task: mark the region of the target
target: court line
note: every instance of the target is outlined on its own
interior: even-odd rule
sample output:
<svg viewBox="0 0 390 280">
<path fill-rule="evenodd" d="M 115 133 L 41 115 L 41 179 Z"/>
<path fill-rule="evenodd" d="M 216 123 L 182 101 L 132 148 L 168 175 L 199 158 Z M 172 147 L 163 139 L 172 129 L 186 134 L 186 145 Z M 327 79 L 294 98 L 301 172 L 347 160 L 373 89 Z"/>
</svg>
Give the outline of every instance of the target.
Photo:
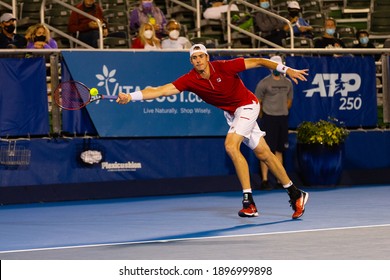
<svg viewBox="0 0 390 280">
<path fill-rule="evenodd" d="M 164 243 L 182 241 L 202 240 L 211 239 L 234 238 L 240 237 L 263 236 L 284 234 L 301 233 L 313 232 L 332 231 L 342 230 L 357 229 L 369 228 L 386 227 L 390 227 L 390 224 L 384 224 L 380 225 L 376 225 L 356 226 L 347 227 L 325 228 L 318 229 L 300 230 L 291 231 L 273 232 L 264 233 L 244 234 L 236 235 L 216 236 L 202 237 L 180 238 L 157 240 L 129 241 L 131 242 L 106 243 L 86 245 L 67 246 L 57 247 L 42 248 L 28 249 L 14 250 L 4 251 L 0 251 L 0 254 L 13 253 L 31 252 L 40 251 L 46 251 L 68 249 L 92 248 L 101 247 L 113 246 L 130 245 L 135 245 L 157 243 Z"/>
</svg>

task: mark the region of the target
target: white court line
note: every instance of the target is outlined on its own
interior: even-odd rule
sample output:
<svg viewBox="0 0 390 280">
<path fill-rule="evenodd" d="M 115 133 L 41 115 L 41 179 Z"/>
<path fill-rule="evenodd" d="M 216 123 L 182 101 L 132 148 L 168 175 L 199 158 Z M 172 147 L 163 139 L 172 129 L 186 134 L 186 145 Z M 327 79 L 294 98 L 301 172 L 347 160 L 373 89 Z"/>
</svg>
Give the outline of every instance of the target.
<svg viewBox="0 0 390 280">
<path fill-rule="evenodd" d="M 41 248 L 29 249 L 16 250 L 4 251 L 0 251 L 0 255 L 7 253 L 34 252 L 37 251 L 46 251 L 55 250 L 70 249 L 91 248 L 111 246 L 130 245 L 148 244 L 155 243 L 162 243 L 182 241 L 202 240 L 211 239 L 233 238 L 242 237 L 258 236 L 277 235 L 281 234 L 302 233 L 310 232 L 333 231 L 342 230 L 357 229 L 370 228 L 385 227 L 389 227 L 390 224 L 384 224 L 380 225 L 373 225 L 361 226 L 347 227 L 327 228 L 317 229 L 301 230 L 291 231 L 275 232 L 248 234 L 234 235 L 218 236 L 204 237 L 182 238 L 158 240 L 133 241 L 129 242 L 107 243 L 87 245 L 66 246 L 60 247 Z"/>
</svg>

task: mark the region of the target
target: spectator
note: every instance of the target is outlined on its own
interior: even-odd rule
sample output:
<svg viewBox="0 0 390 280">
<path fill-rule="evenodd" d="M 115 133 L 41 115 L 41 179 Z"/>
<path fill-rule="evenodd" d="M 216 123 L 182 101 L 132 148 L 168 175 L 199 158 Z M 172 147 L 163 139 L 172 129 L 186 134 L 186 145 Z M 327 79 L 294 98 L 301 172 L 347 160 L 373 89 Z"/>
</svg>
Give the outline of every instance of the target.
<svg viewBox="0 0 390 280">
<path fill-rule="evenodd" d="M 267 40 L 272 42 L 282 47 L 282 40 L 286 37 L 286 33 L 284 29 L 285 22 L 267 14 L 259 11 L 259 12 L 255 13 L 254 18 L 255 22 L 254 26 L 256 31 L 260 32 L 260 36 Z M 269 0 L 260 0 L 260 7 L 270 12 L 277 14 L 274 10 L 271 9 Z"/>
<path fill-rule="evenodd" d="M 221 13 L 226 13 L 229 5 L 227 4 L 226 0 L 202 0 L 201 3 L 202 7 L 204 11 L 202 16 L 206 19 L 214 19 L 216 20 L 221 19 Z M 239 11 L 239 10 L 237 6 L 238 5 L 232 4 L 230 8 L 232 12 L 233 11 Z"/>
<path fill-rule="evenodd" d="M 265 138 L 269 146 L 271 151 L 275 154 L 277 159 L 283 164 L 283 152 L 287 149 L 289 144 L 288 139 L 288 119 L 289 109 L 291 108 L 293 97 L 293 89 L 292 82 L 279 72 L 275 70 L 273 70 L 270 75 L 261 80 L 257 85 L 255 93 L 260 103 L 260 109 L 261 107 L 259 122 L 261 130 L 266 132 Z M 261 189 L 264 190 L 274 189 L 268 179 L 269 170 L 267 166 L 264 162 L 260 162 L 260 168 L 262 180 Z M 282 64 L 282 58 L 279 56 L 272 56 L 271 60 L 280 64 Z"/>
<path fill-rule="evenodd" d="M 155 31 L 158 38 L 160 39 L 165 36 L 164 31 L 165 26 L 167 21 L 165 16 L 161 10 L 154 4 L 153 0 L 140 0 L 140 5 L 131 12 L 130 17 L 130 30 L 134 33 L 138 31 L 140 27 L 143 23 L 149 23 L 153 25 Z"/>
<path fill-rule="evenodd" d="M 54 49 L 58 48 L 58 46 L 55 40 L 50 37 L 50 32 L 48 28 L 43 24 L 37 24 L 32 26 L 31 26 L 27 29 L 26 34 L 26 38 L 28 42 L 27 44 L 27 48 L 30 49 Z"/>
<path fill-rule="evenodd" d="M 186 37 L 180 36 L 180 33 L 181 27 L 180 23 L 173 19 L 169 20 L 166 26 L 166 29 L 169 37 L 163 40 L 162 43 L 162 48 L 165 49 L 188 49 L 192 46 L 190 42 Z"/>
<path fill-rule="evenodd" d="M 345 48 L 345 46 L 343 42 L 339 39 L 335 37 L 336 27 L 336 23 L 335 19 L 331 18 L 329 18 L 325 20 L 324 28 L 325 26 L 325 32 L 323 36 L 314 40 L 314 44 L 315 48 Z"/>
<path fill-rule="evenodd" d="M 376 48 L 374 44 L 370 41 L 369 36 L 369 34 L 367 30 L 361 29 L 362 30 L 358 30 L 356 34 L 356 38 L 358 42 L 354 47 L 355 48 Z M 379 54 L 375 54 L 375 60 L 379 60 L 381 57 L 381 55 Z"/>
<path fill-rule="evenodd" d="M 25 37 L 19 34 L 14 33 L 16 27 L 16 23 L 17 19 L 10 13 L 4 13 L 0 18 L 0 25 L 1 29 L 0 34 L 0 49 L 13 48 L 25 48 L 27 44 L 27 41 Z"/>
<path fill-rule="evenodd" d="M 161 45 L 160 40 L 156 35 L 153 25 L 150 23 L 146 23 L 142 24 L 139 30 L 138 35 L 132 42 L 132 48 L 135 49 L 144 49 L 148 50 L 157 49 L 161 49 Z"/>
<path fill-rule="evenodd" d="M 300 16 L 301 9 L 299 3 L 296 1 L 292 1 L 288 3 L 288 11 L 289 15 L 288 18 L 290 21 L 293 27 L 294 36 L 299 37 L 313 38 L 313 34 L 311 32 L 313 29 L 305 19 L 301 17 Z M 289 25 L 285 25 L 284 30 L 289 33 Z"/>
<path fill-rule="evenodd" d="M 72 11 L 69 20 L 68 28 L 69 32 L 74 34 L 78 34 L 77 38 L 81 41 L 95 48 L 98 48 L 99 31 L 97 22 L 74 11 Z M 99 4 L 95 3 L 95 0 L 84 0 L 75 6 L 75 7 L 82 11 L 91 15 L 97 18 L 102 21 L 103 25 L 103 36 L 107 36 L 108 33 L 107 24 L 104 19 L 103 15 L 103 11 Z"/>
</svg>

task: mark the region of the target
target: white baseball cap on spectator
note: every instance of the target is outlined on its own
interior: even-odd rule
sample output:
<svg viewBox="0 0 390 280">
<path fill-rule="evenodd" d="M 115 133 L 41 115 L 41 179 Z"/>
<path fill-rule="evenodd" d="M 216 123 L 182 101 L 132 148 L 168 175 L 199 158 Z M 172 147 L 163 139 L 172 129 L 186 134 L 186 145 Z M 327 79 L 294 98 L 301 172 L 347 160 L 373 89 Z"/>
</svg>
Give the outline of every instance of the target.
<svg viewBox="0 0 390 280">
<path fill-rule="evenodd" d="M 298 2 L 296 1 L 291 1 L 289 2 L 287 7 L 290 9 L 296 9 L 300 10 L 300 6 Z"/>
<path fill-rule="evenodd" d="M 0 18 L 0 23 L 5 22 L 7 22 L 13 19 L 13 20 L 17 20 L 17 19 L 13 14 L 9 13 L 4 13 Z"/>
</svg>

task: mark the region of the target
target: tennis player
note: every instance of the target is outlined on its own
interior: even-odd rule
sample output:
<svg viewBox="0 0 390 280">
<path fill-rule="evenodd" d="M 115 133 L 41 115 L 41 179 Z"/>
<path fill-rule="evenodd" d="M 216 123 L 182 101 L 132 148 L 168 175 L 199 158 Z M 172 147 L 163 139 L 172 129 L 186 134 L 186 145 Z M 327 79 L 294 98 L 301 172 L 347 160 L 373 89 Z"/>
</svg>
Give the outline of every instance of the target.
<svg viewBox="0 0 390 280">
<path fill-rule="evenodd" d="M 163 96 L 168 96 L 180 93 L 182 91 L 190 91 L 195 93 L 206 102 L 223 110 L 227 122 L 230 127 L 225 140 L 225 149 L 233 163 L 243 191 L 243 208 L 237 213 L 241 217 L 257 217 L 258 213 L 252 194 L 249 169 L 247 161 L 239 149 L 242 142 L 252 149 L 257 158 L 266 164 L 270 170 L 281 183 L 286 190 L 290 198 L 290 204 L 294 211 L 292 218 L 297 219 L 303 215 L 309 194 L 297 188 L 289 178 L 282 164 L 271 151 L 264 138 L 265 132 L 261 131 L 256 121 L 259 115 L 260 107 L 258 100 L 252 92 L 245 87 L 238 75 L 239 72 L 256 67 L 266 67 L 288 75 L 297 84 L 298 80 L 305 81 L 308 70 L 297 70 L 264 58 L 239 58 L 228 60 L 222 60 L 210 62 L 207 50 L 203 44 L 195 44 L 190 49 L 190 59 L 193 69 L 171 83 L 156 87 L 149 87 L 139 91 L 132 92 L 128 94 L 120 93 L 116 102 L 120 104 L 126 104 L 132 101 L 147 99 L 153 99 Z"/>
</svg>

